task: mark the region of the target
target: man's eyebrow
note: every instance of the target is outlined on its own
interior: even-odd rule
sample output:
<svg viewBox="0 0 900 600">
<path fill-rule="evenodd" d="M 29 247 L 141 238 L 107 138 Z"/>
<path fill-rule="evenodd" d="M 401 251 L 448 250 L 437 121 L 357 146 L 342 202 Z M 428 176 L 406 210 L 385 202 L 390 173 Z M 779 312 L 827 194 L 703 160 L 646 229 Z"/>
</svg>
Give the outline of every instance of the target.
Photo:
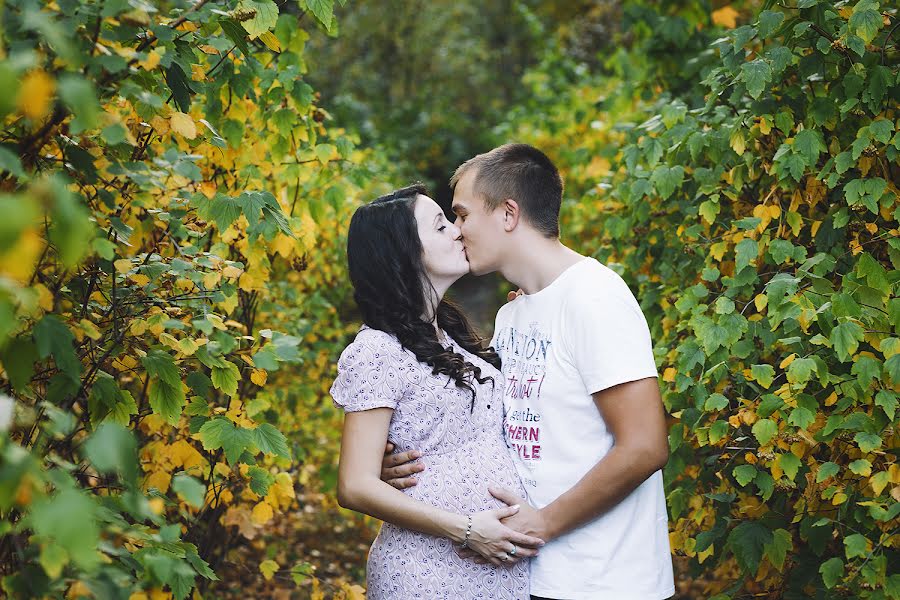
<svg viewBox="0 0 900 600">
<path fill-rule="evenodd" d="M 451 208 L 452 212 L 456 213 L 457 214 L 461 211 L 466 211 L 465 206 L 462 206 L 464 205 L 458 203 L 454 203 Z"/>
</svg>

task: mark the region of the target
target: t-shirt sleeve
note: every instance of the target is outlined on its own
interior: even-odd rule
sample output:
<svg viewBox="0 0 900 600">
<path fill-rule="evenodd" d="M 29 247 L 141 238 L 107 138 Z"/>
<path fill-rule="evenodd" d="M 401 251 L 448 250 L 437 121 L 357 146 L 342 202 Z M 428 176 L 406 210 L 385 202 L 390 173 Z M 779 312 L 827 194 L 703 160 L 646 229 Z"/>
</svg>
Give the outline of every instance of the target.
<svg viewBox="0 0 900 600">
<path fill-rule="evenodd" d="M 338 362 L 338 374 L 329 391 L 336 407 L 343 408 L 347 413 L 385 407 L 395 409 L 407 389 L 409 369 L 402 347 L 396 339 L 384 332 L 368 331 L 359 335 L 342 353 Z"/>
<path fill-rule="evenodd" d="M 565 309 L 565 337 L 572 362 L 580 375 L 587 392 L 592 394 L 613 386 L 658 375 L 654 359 L 649 327 L 639 305 L 624 281 L 613 281 L 611 285 L 602 287 L 593 285 L 583 290 L 573 290 Z"/>
</svg>

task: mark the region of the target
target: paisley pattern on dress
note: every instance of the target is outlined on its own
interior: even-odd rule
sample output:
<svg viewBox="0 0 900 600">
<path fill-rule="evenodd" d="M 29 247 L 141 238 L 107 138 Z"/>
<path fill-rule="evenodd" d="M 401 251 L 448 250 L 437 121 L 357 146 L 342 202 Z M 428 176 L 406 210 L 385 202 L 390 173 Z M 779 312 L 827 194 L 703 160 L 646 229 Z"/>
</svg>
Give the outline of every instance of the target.
<svg viewBox="0 0 900 600">
<path fill-rule="evenodd" d="M 482 376 L 494 377 L 483 384 L 473 382 L 476 389 L 475 409 L 470 411 L 471 394 L 445 375 L 433 375 L 430 366 L 420 362 L 391 334 L 363 326 L 353 342 L 343 351 L 338 363 L 338 375 L 330 390 L 335 405 L 349 412 L 385 407 L 394 409 L 389 429 L 389 438 L 396 446 L 396 452 L 418 449 L 427 468 L 417 475 L 418 485 L 402 491 L 417 500 L 454 513 L 468 514 L 506 506 L 489 495 L 488 486 L 503 486 L 525 497 L 502 432 L 503 404 L 503 376 L 495 367 L 463 349 L 445 333 L 453 350 L 481 369 Z M 529 596 L 529 565 L 526 559 L 509 566 L 480 565 L 457 556 L 449 539 L 428 535 L 384 523 L 371 549 L 367 561 L 367 598 L 371 600 L 444 599 L 527 600 Z"/>
</svg>

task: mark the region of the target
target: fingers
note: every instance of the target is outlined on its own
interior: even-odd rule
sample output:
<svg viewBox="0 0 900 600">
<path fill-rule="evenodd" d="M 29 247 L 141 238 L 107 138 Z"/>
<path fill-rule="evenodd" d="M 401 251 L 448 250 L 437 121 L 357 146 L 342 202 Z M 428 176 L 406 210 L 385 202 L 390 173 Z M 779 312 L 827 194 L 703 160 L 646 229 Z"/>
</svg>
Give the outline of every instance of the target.
<svg viewBox="0 0 900 600">
<path fill-rule="evenodd" d="M 392 453 L 395 448 L 394 444 L 388 441 L 386 444 L 385 449 L 385 454 L 387 455 Z"/>
<path fill-rule="evenodd" d="M 493 512 L 497 519 L 501 520 L 516 514 L 519 511 L 520 507 L 518 504 L 513 504 L 515 505 L 499 508 L 494 510 Z"/>
<path fill-rule="evenodd" d="M 412 476 L 425 470 L 425 465 L 418 463 L 408 463 L 406 464 L 391 468 L 383 468 L 381 472 L 381 479 L 386 480 L 404 478 Z"/>
<path fill-rule="evenodd" d="M 385 457 L 382 464 L 383 467 L 395 467 L 415 460 L 421 456 L 421 453 L 415 450 L 408 451 L 390 455 Z"/>
<path fill-rule="evenodd" d="M 490 486 L 489 491 L 492 496 L 508 505 L 517 505 L 523 503 L 524 499 L 520 498 L 513 492 L 509 489 L 497 486 Z"/>
<path fill-rule="evenodd" d="M 539 554 L 538 550 L 523 546 L 516 545 L 516 550 L 514 556 L 517 559 L 527 558 L 531 558 Z"/>
<path fill-rule="evenodd" d="M 510 529 L 507 538 L 510 542 L 521 548 L 523 547 L 532 548 L 539 548 L 545 544 L 544 540 L 523 534 Z"/>
<path fill-rule="evenodd" d="M 399 490 L 406 489 L 415 486 L 418 482 L 415 477 L 405 477 L 403 478 L 386 479 L 385 482 L 395 488 Z"/>
</svg>

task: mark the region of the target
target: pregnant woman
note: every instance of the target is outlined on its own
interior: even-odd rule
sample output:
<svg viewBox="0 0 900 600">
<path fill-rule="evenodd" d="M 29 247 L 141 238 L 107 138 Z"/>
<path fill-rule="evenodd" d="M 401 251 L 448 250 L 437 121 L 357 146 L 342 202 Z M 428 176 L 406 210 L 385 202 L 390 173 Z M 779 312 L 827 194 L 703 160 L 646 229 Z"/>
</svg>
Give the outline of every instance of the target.
<svg viewBox="0 0 900 600">
<path fill-rule="evenodd" d="M 448 287 L 470 270 L 458 229 L 419 185 L 395 191 L 359 208 L 351 220 L 348 238 L 349 273 L 364 323 L 354 341 L 342 352 L 331 393 L 335 403 L 346 411 L 339 470 L 338 499 L 342 506 L 374 516 L 385 522 L 369 553 L 367 565 L 367 599 L 372 600 L 441 599 L 492 599 L 526 600 L 528 596 L 528 557 L 534 556 L 544 541 L 508 529 L 500 520 L 518 511 L 494 499 L 487 490 L 492 485 L 507 487 L 525 496 L 502 435 L 503 383 L 498 355 L 484 347 L 460 310 L 442 298 Z M 396 445 L 396 452 L 416 452 L 427 466 L 416 486 L 400 491 L 379 479 L 386 440 Z M 489 562 L 483 565 L 458 557 L 453 545 L 474 550 Z"/>
</svg>

